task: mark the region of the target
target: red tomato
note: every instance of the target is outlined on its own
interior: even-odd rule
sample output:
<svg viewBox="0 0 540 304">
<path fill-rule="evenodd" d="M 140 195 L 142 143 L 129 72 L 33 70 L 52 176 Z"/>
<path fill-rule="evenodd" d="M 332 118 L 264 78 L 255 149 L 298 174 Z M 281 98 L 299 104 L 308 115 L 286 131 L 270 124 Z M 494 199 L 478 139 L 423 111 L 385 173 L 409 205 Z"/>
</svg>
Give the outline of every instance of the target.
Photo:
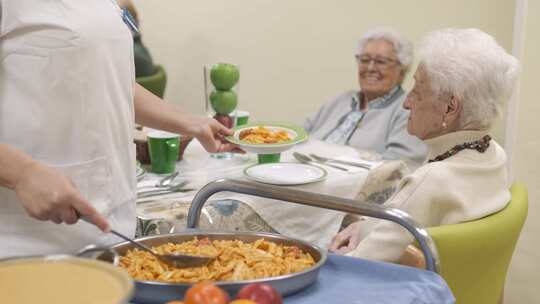
<svg viewBox="0 0 540 304">
<path fill-rule="evenodd" d="M 267 284 L 253 283 L 245 286 L 240 290 L 236 298 L 239 299 L 246 299 L 251 300 L 259 304 L 282 304 L 283 302 L 281 295 L 271 286 Z"/>
<path fill-rule="evenodd" d="M 202 282 L 194 285 L 190 288 L 186 292 L 184 300 L 185 304 L 225 304 L 228 302 L 229 298 L 227 293 L 218 287 L 213 284 Z"/>
</svg>

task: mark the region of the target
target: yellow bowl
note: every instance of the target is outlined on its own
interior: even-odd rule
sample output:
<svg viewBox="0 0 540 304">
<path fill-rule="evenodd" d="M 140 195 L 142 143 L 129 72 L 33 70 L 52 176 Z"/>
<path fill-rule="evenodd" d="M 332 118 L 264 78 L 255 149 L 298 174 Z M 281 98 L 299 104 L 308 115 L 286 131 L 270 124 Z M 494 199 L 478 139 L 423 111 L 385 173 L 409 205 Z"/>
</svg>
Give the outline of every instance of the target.
<svg viewBox="0 0 540 304">
<path fill-rule="evenodd" d="M 43 257 L 20 258 L 0 261 L 0 303 L 34 304 L 39 303 L 72 304 L 121 304 L 128 303 L 134 291 L 134 285 L 133 281 L 126 272 L 118 267 L 101 261 L 65 256 L 49 256 Z"/>
</svg>

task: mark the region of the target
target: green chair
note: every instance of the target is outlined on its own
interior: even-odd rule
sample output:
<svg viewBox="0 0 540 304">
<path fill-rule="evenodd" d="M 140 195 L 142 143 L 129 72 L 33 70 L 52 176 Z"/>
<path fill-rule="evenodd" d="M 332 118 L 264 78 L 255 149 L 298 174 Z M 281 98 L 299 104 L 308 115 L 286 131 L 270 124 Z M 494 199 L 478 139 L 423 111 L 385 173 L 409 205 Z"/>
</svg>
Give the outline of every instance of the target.
<svg viewBox="0 0 540 304">
<path fill-rule="evenodd" d="M 500 302 L 507 272 L 515 246 L 526 218 L 528 209 L 528 197 L 526 188 L 523 184 L 515 183 L 511 188 L 511 202 L 502 210 L 479 220 L 451 225 L 444 225 L 427 229 L 436 244 L 439 254 L 442 276 L 446 281 L 455 296 L 457 304 L 495 304 Z"/>
<path fill-rule="evenodd" d="M 152 75 L 140 77 L 136 78 L 136 82 L 154 94 L 161 98 L 163 98 L 167 80 L 167 76 L 163 66 L 159 65 L 156 68 L 156 72 Z"/>
</svg>

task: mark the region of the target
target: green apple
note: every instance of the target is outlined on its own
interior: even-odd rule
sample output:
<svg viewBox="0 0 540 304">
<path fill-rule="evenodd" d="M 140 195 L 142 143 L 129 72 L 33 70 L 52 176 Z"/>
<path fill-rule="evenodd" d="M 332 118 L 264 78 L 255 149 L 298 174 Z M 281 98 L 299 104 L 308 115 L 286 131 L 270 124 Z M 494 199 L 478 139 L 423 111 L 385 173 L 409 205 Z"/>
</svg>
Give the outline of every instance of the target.
<svg viewBox="0 0 540 304">
<path fill-rule="evenodd" d="M 226 115 L 232 112 L 236 109 L 237 105 L 237 96 L 235 92 L 231 90 L 221 91 L 223 90 L 214 90 L 210 95 L 211 105 L 215 112 L 219 114 Z"/>
<path fill-rule="evenodd" d="M 211 69 L 210 74 L 211 81 L 215 88 L 219 90 L 229 90 L 238 82 L 239 78 L 239 70 L 235 65 L 226 63 L 218 63 L 213 65 Z"/>
</svg>

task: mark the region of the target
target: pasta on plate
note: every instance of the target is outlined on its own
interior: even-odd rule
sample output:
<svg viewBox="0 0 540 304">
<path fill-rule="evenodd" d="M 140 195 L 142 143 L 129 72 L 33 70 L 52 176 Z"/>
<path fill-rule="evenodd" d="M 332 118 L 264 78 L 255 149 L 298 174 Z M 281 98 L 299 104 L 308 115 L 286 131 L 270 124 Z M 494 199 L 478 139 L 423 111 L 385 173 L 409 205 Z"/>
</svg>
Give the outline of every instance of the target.
<svg viewBox="0 0 540 304">
<path fill-rule="evenodd" d="M 127 270 L 134 279 L 149 281 L 157 281 L 173 283 L 195 283 L 205 281 L 240 281 L 278 276 L 302 271 L 315 265 L 314 257 L 295 246 L 286 246 L 260 239 L 252 243 L 246 243 L 239 240 L 217 240 L 211 241 L 206 238 L 199 240 L 195 237 L 193 240 L 176 244 L 169 243 L 153 247 L 157 253 L 179 253 L 206 256 L 213 256 L 217 258 L 205 266 L 189 268 L 176 268 L 163 263 L 149 253 L 137 249 L 129 250 L 125 256 L 121 257 L 119 265 Z"/>
<path fill-rule="evenodd" d="M 262 126 L 257 127 L 248 129 L 241 131 L 239 135 L 239 139 L 247 143 L 254 144 L 259 144 L 278 143 L 287 141 L 291 139 L 287 131 L 281 130 L 273 131 L 267 128 Z"/>
</svg>

